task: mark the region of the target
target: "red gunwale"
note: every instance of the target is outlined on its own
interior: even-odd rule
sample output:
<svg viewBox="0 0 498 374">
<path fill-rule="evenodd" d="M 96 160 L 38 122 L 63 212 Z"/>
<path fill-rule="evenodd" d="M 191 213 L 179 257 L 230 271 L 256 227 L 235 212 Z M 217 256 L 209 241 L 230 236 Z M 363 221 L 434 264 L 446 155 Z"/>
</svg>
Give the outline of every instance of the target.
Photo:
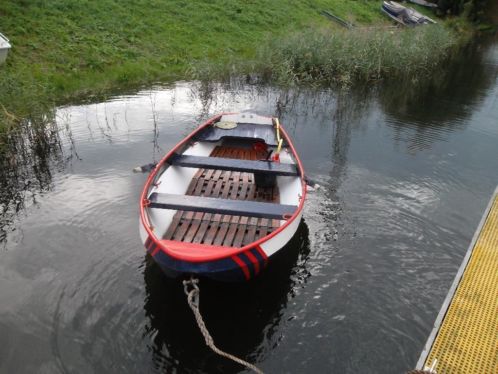
<svg viewBox="0 0 498 374">
<path fill-rule="evenodd" d="M 233 247 L 208 245 L 158 239 L 150 228 L 150 224 L 145 213 L 145 209 L 147 205 L 147 197 L 150 186 L 156 175 L 169 157 L 185 144 L 198 132 L 226 114 L 237 114 L 235 113 L 222 113 L 209 119 L 181 141 L 163 157 L 156 167 L 150 174 L 147 180 L 141 195 L 140 204 L 140 214 L 141 222 L 149 237 L 158 247 L 154 252 L 154 254 L 161 250 L 170 256 L 176 259 L 189 262 L 196 263 L 220 260 L 246 251 L 254 247 L 259 246 L 277 235 L 292 223 L 302 211 L 307 191 L 306 186 L 304 169 L 301 161 L 289 136 L 282 126 L 280 126 L 280 131 L 287 142 L 296 160 L 301 177 L 302 193 L 298 207 L 291 217 L 281 226 L 266 236 L 243 247 Z"/>
</svg>

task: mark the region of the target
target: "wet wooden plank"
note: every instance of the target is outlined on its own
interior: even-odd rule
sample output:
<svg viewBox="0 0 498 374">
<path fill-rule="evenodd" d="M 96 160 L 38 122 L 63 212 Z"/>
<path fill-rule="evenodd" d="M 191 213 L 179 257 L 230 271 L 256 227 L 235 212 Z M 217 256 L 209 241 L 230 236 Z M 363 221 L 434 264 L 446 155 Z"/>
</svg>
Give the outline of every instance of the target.
<svg viewBox="0 0 498 374">
<path fill-rule="evenodd" d="M 196 212 L 192 220 L 189 228 L 183 240 L 185 242 L 193 242 L 194 237 L 198 230 L 201 223 L 202 217 L 204 213 L 202 213 Z"/>
<path fill-rule="evenodd" d="M 204 243 L 205 239 L 204 238 L 206 234 L 208 229 L 211 225 L 211 220 L 213 215 L 210 213 L 205 213 L 203 217 L 200 225 L 194 237 L 193 243 Z M 215 170 L 210 176 L 206 189 L 204 196 L 216 197 L 215 186 L 221 185 L 223 181 L 221 175 L 223 171 L 219 170 Z M 206 178 L 210 175 L 206 172 Z"/>
<path fill-rule="evenodd" d="M 249 218 L 247 217 L 240 217 L 239 222 L 232 246 L 236 247 L 240 247 L 242 244 L 245 236 L 246 228 L 247 223 Z M 247 192 L 249 188 L 249 178 L 248 173 L 242 173 L 240 177 L 242 184 L 240 191 L 238 194 L 238 200 L 245 200 L 247 197 Z"/>
<path fill-rule="evenodd" d="M 180 224 L 179 228 L 176 231 L 173 237 L 173 240 L 183 241 L 184 238 L 191 229 L 192 221 L 196 212 L 188 211 L 181 211 L 182 213 Z M 204 179 L 200 176 L 192 181 L 195 182 L 191 194 L 193 195 L 197 191 L 201 191 L 204 181 Z M 202 171 L 200 171 L 200 172 L 202 176 Z"/>
<path fill-rule="evenodd" d="M 206 218 L 203 218 L 201 222 L 199 228 L 196 233 L 192 242 L 195 243 L 203 243 L 203 240 L 206 233 L 210 225 L 210 220 Z"/>
<path fill-rule="evenodd" d="M 239 217 L 237 216 L 238 217 L 234 217 L 229 225 L 227 233 L 223 242 L 224 247 L 225 246 L 232 246 L 233 241 L 235 237 L 236 232 L 237 232 Z"/>
<path fill-rule="evenodd" d="M 249 217 L 240 217 L 239 222 L 237 226 L 237 230 L 232 245 L 235 247 L 239 247 L 242 245 L 246 232 L 247 223 L 249 219 Z"/>
<path fill-rule="evenodd" d="M 181 211 L 176 212 L 170 225 L 163 238 L 169 240 L 175 238 L 175 232 L 178 228 L 180 224 L 182 217 L 188 212 Z M 193 192 L 198 182 L 198 178 L 202 175 L 203 171 L 199 170 L 194 176 L 187 190 L 186 194 L 189 195 Z"/>
<path fill-rule="evenodd" d="M 233 241 L 238 227 L 239 216 L 231 215 L 233 216 L 227 216 L 229 224 L 225 237 L 223 241 L 222 245 L 227 246 L 232 246 Z M 230 179 L 232 180 L 231 187 L 229 190 L 228 199 L 237 200 L 237 195 L 239 187 L 240 181 L 240 172 L 232 172 Z M 232 154 L 238 155 L 240 153 L 237 151 L 233 151 Z"/>
<path fill-rule="evenodd" d="M 243 240 L 244 245 L 248 244 L 257 240 L 256 235 L 256 233 L 258 225 L 260 219 L 252 217 L 249 220 L 247 228 L 247 232 Z"/>
<path fill-rule="evenodd" d="M 222 216 L 221 214 L 213 214 L 211 220 L 211 226 L 207 232 L 204 239 L 204 244 L 212 244 L 219 230 Z M 223 188 L 226 183 L 228 183 L 231 172 L 223 171 L 218 180 L 214 189 L 212 196 L 217 197 L 225 198 L 228 196 L 223 194 Z"/>
</svg>

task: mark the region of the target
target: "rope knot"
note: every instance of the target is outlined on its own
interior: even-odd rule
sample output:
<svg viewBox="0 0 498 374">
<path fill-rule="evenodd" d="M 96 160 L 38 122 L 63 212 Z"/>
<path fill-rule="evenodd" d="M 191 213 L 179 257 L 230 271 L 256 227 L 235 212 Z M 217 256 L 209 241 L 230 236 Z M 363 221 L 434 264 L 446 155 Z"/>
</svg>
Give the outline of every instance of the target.
<svg viewBox="0 0 498 374">
<path fill-rule="evenodd" d="M 199 309 L 199 293 L 200 295 L 198 284 L 199 284 L 199 280 L 195 278 L 191 277 L 191 279 L 189 280 L 185 280 L 183 281 L 184 291 L 188 298 L 189 305 L 191 304 L 196 307 L 195 308 Z"/>
</svg>

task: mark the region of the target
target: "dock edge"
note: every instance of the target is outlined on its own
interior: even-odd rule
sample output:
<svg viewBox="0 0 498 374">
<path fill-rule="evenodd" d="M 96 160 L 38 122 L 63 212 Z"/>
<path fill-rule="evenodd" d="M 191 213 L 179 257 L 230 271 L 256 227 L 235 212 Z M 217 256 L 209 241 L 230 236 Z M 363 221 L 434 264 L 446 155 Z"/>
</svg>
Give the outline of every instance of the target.
<svg viewBox="0 0 498 374">
<path fill-rule="evenodd" d="M 485 223 L 498 194 L 498 188 L 497 186 L 488 203 L 484 213 L 476 230 L 460 267 L 445 299 L 436 319 L 432 330 L 421 354 L 417 362 L 416 367 L 417 370 L 423 370 L 427 359 L 428 358 L 432 348 L 448 310 L 464 274 L 471 257 L 476 244 L 479 238 Z"/>
</svg>

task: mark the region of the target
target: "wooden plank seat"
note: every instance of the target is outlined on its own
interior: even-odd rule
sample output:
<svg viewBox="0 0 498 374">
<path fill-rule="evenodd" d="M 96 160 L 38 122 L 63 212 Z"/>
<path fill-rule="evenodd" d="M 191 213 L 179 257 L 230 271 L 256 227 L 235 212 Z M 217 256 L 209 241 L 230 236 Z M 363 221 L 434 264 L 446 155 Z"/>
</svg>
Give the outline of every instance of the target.
<svg viewBox="0 0 498 374">
<path fill-rule="evenodd" d="M 237 171 L 241 172 L 258 173 L 287 176 L 297 176 L 298 172 L 296 166 L 293 164 L 282 163 L 263 160 L 248 160 L 217 157 L 207 157 L 186 155 L 174 154 L 168 161 L 170 165 L 195 168 L 203 168 L 219 170 Z"/>
<path fill-rule="evenodd" d="M 186 195 L 158 193 L 152 193 L 149 198 L 151 208 L 156 208 L 178 210 L 217 214 L 263 218 L 278 219 L 288 219 L 297 208 L 297 206 L 271 203 L 241 200 L 234 200 Z"/>
</svg>

